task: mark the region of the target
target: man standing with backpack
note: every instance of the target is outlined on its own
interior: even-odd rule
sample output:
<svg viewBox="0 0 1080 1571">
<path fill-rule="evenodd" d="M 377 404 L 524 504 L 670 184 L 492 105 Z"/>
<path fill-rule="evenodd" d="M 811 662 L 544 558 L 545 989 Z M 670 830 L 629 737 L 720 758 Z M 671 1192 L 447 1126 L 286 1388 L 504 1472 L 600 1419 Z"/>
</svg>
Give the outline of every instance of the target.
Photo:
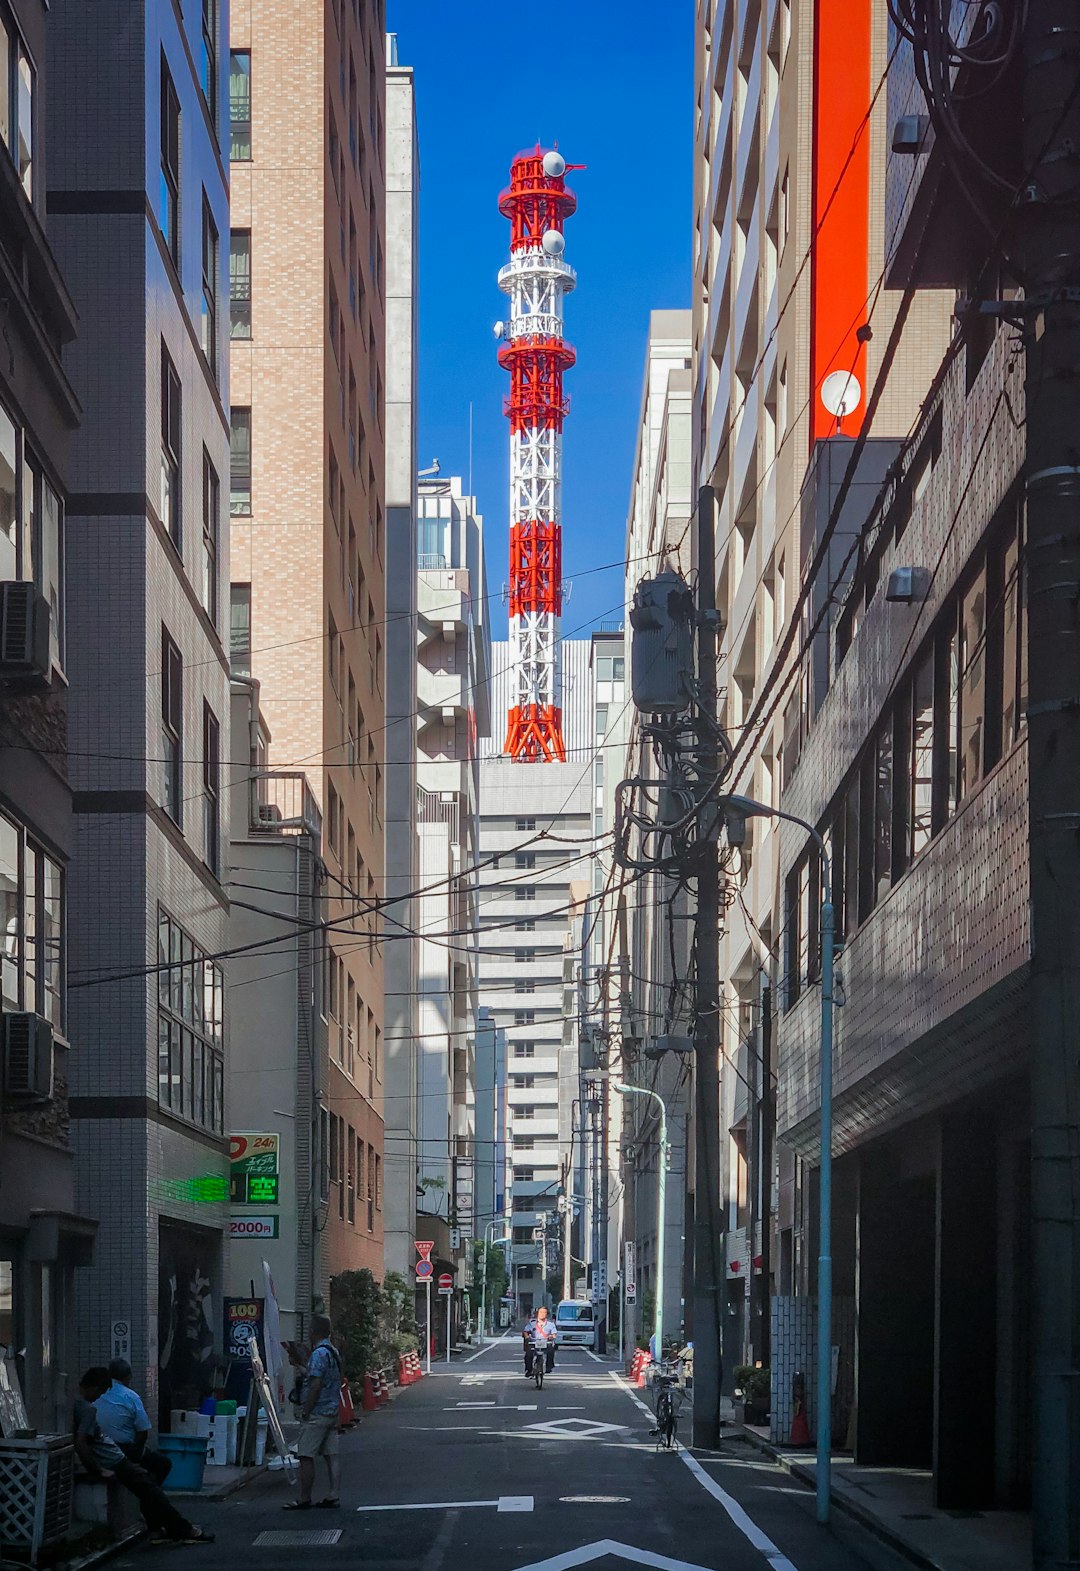
<svg viewBox="0 0 1080 1571">
<path fill-rule="evenodd" d="M 310 1326 L 313 1345 L 301 1390 L 301 1427 L 296 1448 L 299 1461 L 300 1498 L 283 1507 L 289 1511 L 306 1510 L 314 1507 L 331 1509 L 340 1507 L 339 1435 L 338 1431 L 339 1393 L 343 1370 L 340 1355 L 330 1340 L 331 1325 L 327 1316 L 312 1315 Z M 325 1459 L 329 1478 L 329 1495 L 314 1504 L 311 1498 L 315 1477 L 315 1460 L 319 1455 Z"/>
</svg>

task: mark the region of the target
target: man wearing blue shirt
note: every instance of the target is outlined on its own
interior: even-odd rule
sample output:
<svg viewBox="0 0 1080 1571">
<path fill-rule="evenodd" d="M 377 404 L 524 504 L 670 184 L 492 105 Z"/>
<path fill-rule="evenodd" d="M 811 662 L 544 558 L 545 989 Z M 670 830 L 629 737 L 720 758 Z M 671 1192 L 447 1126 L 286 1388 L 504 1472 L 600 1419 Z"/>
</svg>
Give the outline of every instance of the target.
<svg viewBox="0 0 1080 1571">
<path fill-rule="evenodd" d="M 147 1447 L 150 1430 L 150 1422 L 141 1399 L 131 1387 L 131 1368 L 125 1359 L 114 1359 L 108 1366 L 111 1385 L 94 1404 L 102 1433 L 116 1444 L 126 1458 L 142 1467 L 159 1486 L 171 1471 L 172 1461 L 162 1454 Z"/>
<path fill-rule="evenodd" d="M 313 1503 L 311 1498 L 315 1475 L 315 1457 L 322 1455 L 328 1471 L 330 1493 L 315 1505 L 324 1508 L 340 1507 L 339 1437 L 338 1432 L 339 1393 L 343 1372 L 339 1353 L 330 1340 L 331 1325 L 327 1317 L 315 1313 L 311 1318 L 310 1329 L 313 1345 L 301 1391 L 301 1426 L 296 1448 L 299 1464 L 300 1499 L 282 1508 L 291 1511 L 311 1509 Z"/>
</svg>

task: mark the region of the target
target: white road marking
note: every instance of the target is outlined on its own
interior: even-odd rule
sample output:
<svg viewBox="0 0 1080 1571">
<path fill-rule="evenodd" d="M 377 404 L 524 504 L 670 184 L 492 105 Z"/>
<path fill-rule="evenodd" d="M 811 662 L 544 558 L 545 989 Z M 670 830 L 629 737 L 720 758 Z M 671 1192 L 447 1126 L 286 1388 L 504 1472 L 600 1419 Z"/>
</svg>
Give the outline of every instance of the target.
<svg viewBox="0 0 1080 1571">
<path fill-rule="evenodd" d="M 505 1340 L 509 1333 L 505 1331 L 502 1336 L 491 1341 L 485 1341 L 478 1351 L 468 1356 L 464 1361 L 470 1363 L 481 1356 L 492 1347 Z"/>
<path fill-rule="evenodd" d="M 496 1499 L 446 1502 L 385 1504 L 360 1506 L 356 1509 L 360 1513 L 367 1513 L 397 1511 L 452 1510 L 464 1508 L 494 1508 L 499 1512 L 531 1512 L 534 1507 L 534 1497 L 516 1496 L 503 1496 Z"/>
<path fill-rule="evenodd" d="M 590 1358 L 599 1363 L 604 1362 L 596 1353 L 589 1349 L 585 1349 L 585 1350 Z"/>
<path fill-rule="evenodd" d="M 538 1404 L 527 1404 L 525 1405 L 518 1405 L 516 1410 L 520 1412 L 530 1412 L 538 1410 Z"/>
<path fill-rule="evenodd" d="M 707 1571 L 705 1568 L 609 1539 L 604 1539 L 574 1550 L 568 1551 L 540 1562 L 534 1562 L 519 1568 L 518 1571 L 566 1571 L 610 1556 L 627 1561 L 632 1564 L 653 1568 L 653 1571 Z"/>
<path fill-rule="evenodd" d="M 497 1406 L 497 1401 L 477 1400 L 479 1401 L 464 1401 L 456 1403 L 453 1408 L 448 1407 L 443 1409 L 443 1411 L 454 1411 L 461 1408 L 489 1408 Z"/>
<path fill-rule="evenodd" d="M 707 1474 L 700 1463 L 683 1447 L 678 1454 L 700 1484 L 722 1507 L 732 1522 L 764 1557 L 773 1571 L 796 1571 L 796 1567 L 753 1521 L 741 1505 Z M 641 1400 L 617 1371 L 610 1371 L 611 1378 L 652 1421 L 654 1416 L 650 1408 Z M 522 1568 L 522 1571 L 539 1571 L 539 1568 Z M 549 1571 L 546 1565 L 542 1571 Z"/>
</svg>

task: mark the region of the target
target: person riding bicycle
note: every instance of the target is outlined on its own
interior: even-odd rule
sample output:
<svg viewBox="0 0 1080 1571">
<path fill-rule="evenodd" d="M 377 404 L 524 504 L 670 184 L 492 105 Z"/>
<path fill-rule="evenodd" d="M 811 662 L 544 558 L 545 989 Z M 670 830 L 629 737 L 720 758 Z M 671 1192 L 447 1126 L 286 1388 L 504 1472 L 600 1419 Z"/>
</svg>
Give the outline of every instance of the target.
<svg viewBox="0 0 1080 1571">
<path fill-rule="evenodd" d="M 525 1371 L 526 1379 L 532 1376 L 533 1351 L 540 1346 L 545 1352 L 545 1373 L 550 1373 L 554 1364 L 556 1334 L 554 1325 L 550 1321 L 546 1307 L 541 1306 L 527 1322 L 523 1332 L 523 1344 Z"/>
</svg>

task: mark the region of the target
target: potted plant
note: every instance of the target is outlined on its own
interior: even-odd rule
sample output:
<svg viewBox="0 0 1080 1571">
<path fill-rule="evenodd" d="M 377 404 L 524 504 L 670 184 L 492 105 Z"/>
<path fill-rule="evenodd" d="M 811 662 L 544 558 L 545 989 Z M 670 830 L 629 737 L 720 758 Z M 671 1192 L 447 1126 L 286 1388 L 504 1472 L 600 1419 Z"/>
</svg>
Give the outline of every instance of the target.
<svg viewBox="0 0 1080 1571">
<path fill-rule="evenodd" d="M 749 1365 L 736 1366 L 734 1373 L 736 1405 L 742 1404 L 742 1422 L 749 1424 L 763 1424 L 768 1417 L 771 1385 L 769 1368 Z"/>
</svg>

